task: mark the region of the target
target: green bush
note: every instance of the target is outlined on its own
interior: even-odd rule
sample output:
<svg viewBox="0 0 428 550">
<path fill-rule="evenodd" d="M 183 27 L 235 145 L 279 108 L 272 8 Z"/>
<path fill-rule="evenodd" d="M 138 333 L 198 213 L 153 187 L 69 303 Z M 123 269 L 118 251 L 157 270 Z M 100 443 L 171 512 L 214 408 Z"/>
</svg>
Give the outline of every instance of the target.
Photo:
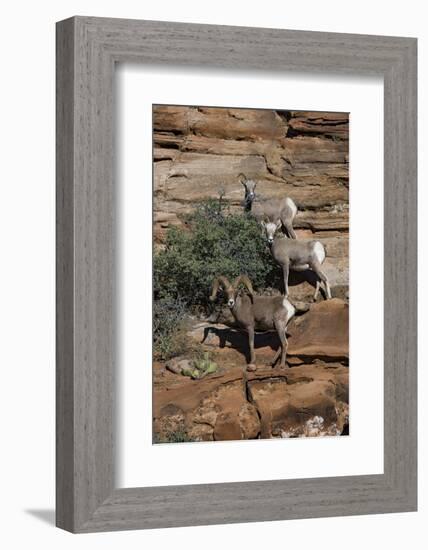
<svg viewBox="0 0 428 550">
<path fill-rule="evenodd" d="M 211 286 L 214 278 L 219 275 L 224 275 L 230 279 L 242 274 L 248 275 L 255 288 L 265 288 L 278 285 L 278 269 L 273 260 L 262 235 L 258 224 L 253 218 L 243 214 L 231 214 L 220 200 L 208 200 L 196 208 L 195 212 L 186 219 L 186 228 L 172 228 L 168 230 L 165 248 L 154 255 L 154 300 L 178 300 L 188 308 L 208 308 Z"/>
<path fill-rule="evenodd" d="M 153 310 L 153 333 L 154 355 L 156 359 L 166 360 L 170 358 L 186 351 L 185 320 L 185 316 L 186 310 L 184 302 L 180 299 L 175 299 L 170 296 L 165 296 L 154 301 Z"/>
</svg>

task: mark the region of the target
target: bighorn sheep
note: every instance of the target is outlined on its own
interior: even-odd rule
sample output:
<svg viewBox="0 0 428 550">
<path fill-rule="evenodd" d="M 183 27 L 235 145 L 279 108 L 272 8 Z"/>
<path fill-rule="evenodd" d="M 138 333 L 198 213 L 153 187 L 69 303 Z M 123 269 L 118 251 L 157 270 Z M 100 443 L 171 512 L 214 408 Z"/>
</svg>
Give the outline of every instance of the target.
<svg viewBox="0 0 428 550">
<path fill-rule="evenodd" d="M 275 222 L 280 219 L 284 228 L 290 238 L 296 239 L 296 235 L 292 225 L 297 212 L 297 208 L 293 200 L 287 196 L 280 199 L 269 199 L 261 201 L 256 201 L 255 189 L 257 184 L 254 180 L 247 179 L 245 175 L 241 173 L 238 177 L 239 181 L 243 185 L 245 190 L 244 207 L 244 211 L 250 213 L 254 216 L 259 223 L 265 218 L 271 222 Z"/>
<path fill-rule="evenodd" d="M 284 296 L 259 296 L 254 294 L 251 282 L 247 276 L 238 276 L 232 285 L 227 278 L 222 275 L 214 279 L 210 300 L 214 302 L 220 285 L 222 285 L 227 295 L 228 305 L 236 321 L 247 331 L 249 340 L 250 362 L 247 366 L 248 371 L 255 370 L 254 335 L 255 330 L 267 331 L 273 329 L 277 331 L 281 344 L 271 364 L 274 366 L 281 354 L 280 368 L 285 368 L 287 346 L 286 329 L 288 323 L 295 313 L 295 308 Z M 237 290 L 241 283 L 247 288 L 249 295 Z"/>
<path fill-rule="evenodd" d="M 314 296 L 314 300 L 317 299 L 320 287 L 320 280 L 324 282 L 327 298 L 331 299 L 331 293 L 329 283 L 327 277 L 321 268 L 326 256 L 325 249 L 321 242 L 312 240 L 296 240 L 288 239 L 284 234 L 276 234 L 277 230 L 281 227 L 281 219 L 275 223 L 262 221 L 262 225 L 265 229 L 268 242 L 270 246 L 273 257 L 279 263 L 283 270 L 285 296 L 288 297 L 289 292 L 288 285 L 289 270 L 302 271 L 309 269 L 313 270 L 318 277 Z"/>
</svg>

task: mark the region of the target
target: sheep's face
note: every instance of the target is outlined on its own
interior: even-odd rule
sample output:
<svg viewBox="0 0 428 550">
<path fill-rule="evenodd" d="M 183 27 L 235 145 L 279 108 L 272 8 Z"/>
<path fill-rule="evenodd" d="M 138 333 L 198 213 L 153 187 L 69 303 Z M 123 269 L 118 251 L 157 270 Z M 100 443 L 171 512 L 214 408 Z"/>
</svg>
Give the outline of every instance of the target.
<svg viewBox="0 0 428 550">
<path fill-rule="evenodd" d="M 278 230 L 281 225 L 281 221 L 279 219 L 277 223 L 267 222 L 262 221 L 262 225 L 264 228 L 266 235 L 267 240 L 270 245 L 273 243 L 276 231 Z"/>
<path fill-rule="evenodd" d="M 235 305 L 236 301 L 236 294 L 235 290 L 231 287 L 225 289 L 226 294 L 227 302 L 228 307 L 232 309 Z"/>
<path fill-rule="evenodd" d="M 227 303 L 229 308 L 232 309 L 234 308 L 237 302 L 238 298 L 242 298 L 246 293 L 245 289 L 239 288 L 232 289 L 234 288 L 232 288 L 228 291 L 226 291 L 227 297 Z M 252 295 L 250 294 L 251 301 L 253 301 Z M 247 290 L 248 292 L 248 287 Z"/>
<path fill-rule="evenodd" d="M 246 202 L 252 202 L 255 198 L 255 189 L 257 184 L 255 181 L 251 180 L 246 180 L 246 181 L 242 183 L 245 189 L 245 198 Z"/>
</svg>

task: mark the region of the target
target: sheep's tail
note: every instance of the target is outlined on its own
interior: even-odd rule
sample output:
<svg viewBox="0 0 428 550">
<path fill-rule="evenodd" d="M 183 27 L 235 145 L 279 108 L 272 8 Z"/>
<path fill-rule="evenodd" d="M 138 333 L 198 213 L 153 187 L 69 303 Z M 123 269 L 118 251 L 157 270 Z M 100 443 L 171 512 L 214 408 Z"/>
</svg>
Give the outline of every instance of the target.
<svg viewBox="0 0 428 550">
<path fill-rule="evenodd" d="M 318 261 L 321 265 L 324 262 L 326 255 L 325 249 L 321 242 L 317 241 L 313 244 L 313 250 Z"/>
</svg>

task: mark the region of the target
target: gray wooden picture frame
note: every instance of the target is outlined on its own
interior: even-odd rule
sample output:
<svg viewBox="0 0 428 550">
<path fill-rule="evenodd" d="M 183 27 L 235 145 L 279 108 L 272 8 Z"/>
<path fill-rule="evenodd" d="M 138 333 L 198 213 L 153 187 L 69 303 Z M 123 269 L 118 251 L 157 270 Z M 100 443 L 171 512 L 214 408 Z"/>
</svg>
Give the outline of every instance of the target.
<svg viewBox="0 0 428 550">
<path fill-rule="evenodd" d="M 412 511 L 417 509 L 417 333 L 416 320 L 417 224 L 416 213 L 417 119 L 417 43 L 415 38 L 390 37 L 81 17 L 74 17 L 57 23 L 57 405 L 56 488 L 57 526 L 73 532 L 83 532 L 277 520 L 346 515 Z M 328 72 L 384 76 L 384 294 L 384 474 L 341 477 L 118 489 L 114 485 L 115 449 L 114 388 L 115 348 L 115 225 L 114 144 L 114 71 L 116 62 L 128 62 L 251 70 Z"/>
</svg>

